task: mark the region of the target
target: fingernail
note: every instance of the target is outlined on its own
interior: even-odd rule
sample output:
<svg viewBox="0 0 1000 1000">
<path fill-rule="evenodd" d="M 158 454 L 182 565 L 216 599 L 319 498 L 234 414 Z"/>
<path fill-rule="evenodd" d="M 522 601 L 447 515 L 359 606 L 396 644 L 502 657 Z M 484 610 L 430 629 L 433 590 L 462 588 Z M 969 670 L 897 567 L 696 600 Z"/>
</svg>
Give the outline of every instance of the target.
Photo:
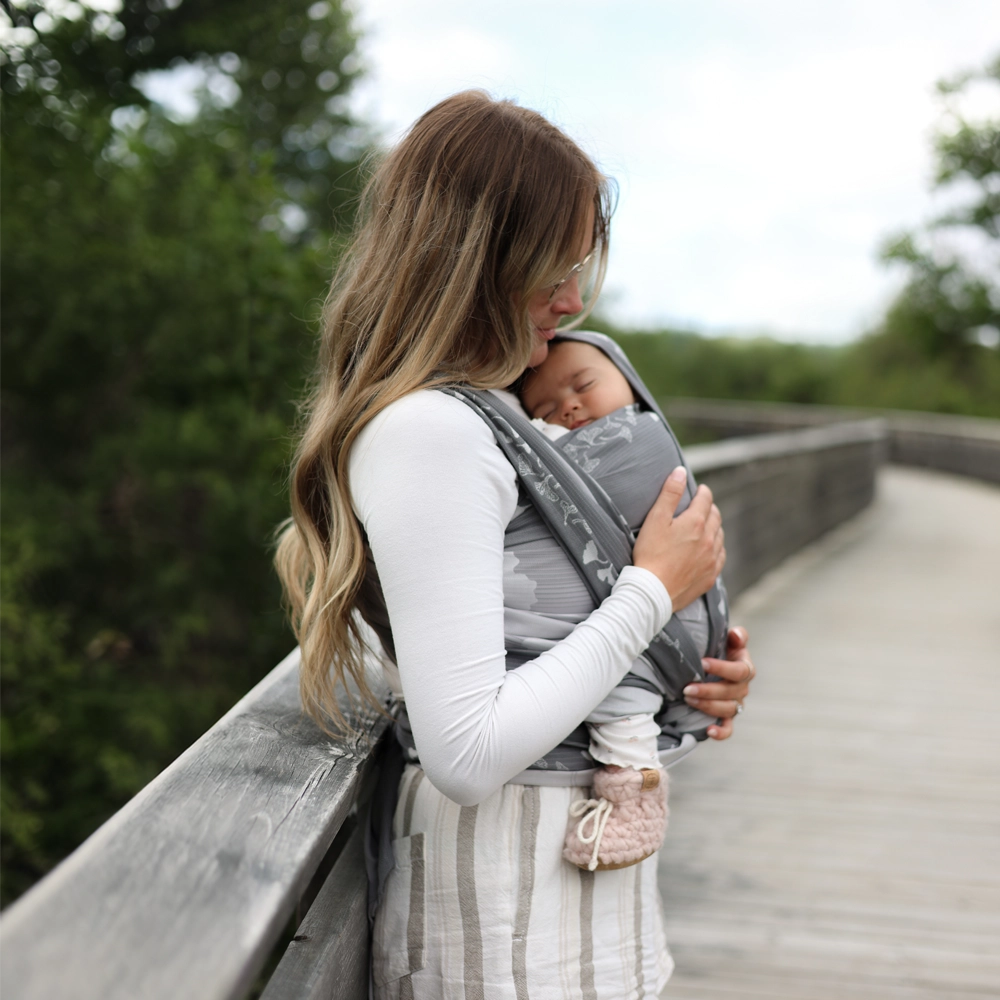
<svg viewBox="0 0 1000 1000">
<path fill-rule="evenodd" d="M 699 693 L 699 689 L 697 685 L 689 685 L 683 689 L 683 694 L 687 696 L 697 696 Z"/>
<path fill-rule="evenodd" d="M 686 480 L 687 473 L 685 467 L 681 466 L 677 466 L 670 474 L 669 479 L 678 482 L 682 482 Z"/>
<path fill-rule="evenodd" d="M 707 730 L 708 735 L 711 737 L 718 735 L 719 731 L 716 727 L 709 727 Z"/>
<path fill-rule="evenodd" d="M 710 666 L 708 659 L 704 658 L 702 658 L 701 663 L 702 667 L 708 670 L 709 666 Z"/>
</svg>

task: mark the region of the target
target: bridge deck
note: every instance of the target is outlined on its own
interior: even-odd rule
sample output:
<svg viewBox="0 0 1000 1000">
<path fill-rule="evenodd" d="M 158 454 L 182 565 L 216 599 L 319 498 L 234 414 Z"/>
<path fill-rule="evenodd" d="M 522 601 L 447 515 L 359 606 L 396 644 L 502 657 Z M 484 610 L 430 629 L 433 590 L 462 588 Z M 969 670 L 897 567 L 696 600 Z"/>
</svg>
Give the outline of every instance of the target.
<svg viewBox="0 0 1000 1000">
<path fill-rule="evenodd" d="M 889 468 L 880 477 L 879 498 L 871 509 L 745 593 L 734 617 L 749 626 L 760 674 L 736 739 L 704 748 L 673 771 L 672 822 L 660 870 L 670 939 L 678 968 L 663 1000 L 956 1000 L 1000 996 L 1000 539 L 1000 488 L 936 474 Z"/>
</svg>

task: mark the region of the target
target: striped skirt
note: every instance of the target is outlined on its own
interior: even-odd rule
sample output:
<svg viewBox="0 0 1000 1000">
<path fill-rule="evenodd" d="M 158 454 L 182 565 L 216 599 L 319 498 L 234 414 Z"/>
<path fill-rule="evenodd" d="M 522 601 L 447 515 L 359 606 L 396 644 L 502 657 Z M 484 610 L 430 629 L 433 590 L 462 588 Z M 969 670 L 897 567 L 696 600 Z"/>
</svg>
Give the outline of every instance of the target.
<svg viewBox="0 0 1000 1000">
<path fill-rule="evenodd" d="M 565 862 L 561 856 L 570 803 L 584 796 L 585 789 L 508 784 L 477 806 L 460 807 L 436 790 L 417 766 L 407 765 L 402 779 L 393 830 L 396 863 L 375 921 L 373 968 L 376 1000 L 634 1000 L 659 996 L 674 966 L 665 941 L 662 910 L 656 879 L 657 858 L 620 870 L 587 872 Z"/>
</svg>

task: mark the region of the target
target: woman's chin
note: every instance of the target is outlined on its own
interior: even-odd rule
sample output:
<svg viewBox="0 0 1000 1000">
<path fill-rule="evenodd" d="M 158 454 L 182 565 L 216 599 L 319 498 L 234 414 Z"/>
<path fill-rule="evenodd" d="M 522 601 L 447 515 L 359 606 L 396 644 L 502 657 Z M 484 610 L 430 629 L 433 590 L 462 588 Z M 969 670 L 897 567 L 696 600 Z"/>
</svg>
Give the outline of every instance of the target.
<svg viewBox="0 0 1000 1000">
<path fill-rule="evenodd" d="M 535 346 L 529 358 L 528 363 L 528 368 L 535 368 L 544 362 L 548 355 L 549 351 L 549 345 L 547 341 L 542 341 Z"/>
</svg>

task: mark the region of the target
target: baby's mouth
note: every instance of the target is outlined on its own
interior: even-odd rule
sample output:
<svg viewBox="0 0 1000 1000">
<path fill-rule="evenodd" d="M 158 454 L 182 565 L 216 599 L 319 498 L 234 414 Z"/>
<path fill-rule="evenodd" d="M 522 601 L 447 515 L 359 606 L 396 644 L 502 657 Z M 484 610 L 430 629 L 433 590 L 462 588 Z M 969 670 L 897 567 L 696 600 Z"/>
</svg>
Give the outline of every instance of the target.
<svg viewBox="0 0 1000 1000">
<path fill-rule="evenodd" d="M 570 430 L 574 430 L 578 428 L 586 425 L 594 421 L 590 418 L 580 419 L 581 420 L 572 421 L 570 424 Z"/>
</svg>

